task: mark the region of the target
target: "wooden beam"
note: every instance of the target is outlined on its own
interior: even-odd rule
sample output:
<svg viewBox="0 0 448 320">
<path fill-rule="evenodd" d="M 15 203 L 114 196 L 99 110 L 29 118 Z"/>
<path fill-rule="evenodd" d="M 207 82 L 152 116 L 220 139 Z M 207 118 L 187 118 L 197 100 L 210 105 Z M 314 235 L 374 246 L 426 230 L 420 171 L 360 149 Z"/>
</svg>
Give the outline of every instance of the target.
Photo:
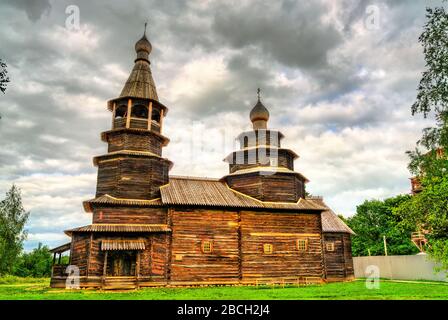
<svg viewBox="0 0 448 320">
<path fill-rule="evenodd" d="M 150 130 L 151 130 L 152 118 L 152 101 L 149 102 L 148 111 L 148 125 L 147 129 Z"/>
<path fill-rule="evenodd" d="M 324 235 L 325 234 L 321 233 L 321 242 L 320 240 L 321 248 L 321 256 L 322 266 L 323 278 L 327 279 L 327 267 L 326 256 L 325 242 Z M 320 228 L 322 228 L 321 226 Z"/>
<path fill-rule="evenodd" d="M 93 242 L 93 233 L 90 234 L 90 235 L 89 252 L 88 250 L 87 265 L 86 275 L 87 279 L 89 277 L 89 273 L 91 258 L 91 254 Z"/>
<path fill-rule="evenodd" d="M 271 232 L 251 232 L 250 235 L 253 236 L 270 236 L 283 237 L 281 236 L 288 237 L 318 237 L 321 235 L 317 233 L 291 233 Z"/>
<path fill-rule="evenodd" d="M 104 259 L 103 268 L 103 277 L 105 277 L 107 273 L 107 263 L 108 251 L 105 251 Z"/>
<path fill-rule="evenodd" d="M 115 123 L 116 109 L 116 102 L 113 103 L 112 118 L 112 129 L 116 128 L 115 127 Z"/>
<path fill-rule="evenodd" d="M 238 224 L 237 228 L 238 242 L 238 276 L 240 283 L 242 280 L 242 275 L 243 277 L 242 268 L 242 264 L 243 260 L 242 255 L 242 242 L 241 223 L 241 213 L 242 212 L 238 211 L 238 220 L 237 224 Z"/>
<path fill-rule="evenodd" d="M 159 122 L 160 126 L 160 133 L 162 134 L 163 121 L 164 115 L 164 111 L 163 107 L 160 111 L 160 124 Z"/>
<path fill-rule="evenodd" d="M 126 128 L 130 128 L 131 112 L 132 103 L 132 99 L 128 99 L 127 118 L 126 116 Z"/>
</svg>

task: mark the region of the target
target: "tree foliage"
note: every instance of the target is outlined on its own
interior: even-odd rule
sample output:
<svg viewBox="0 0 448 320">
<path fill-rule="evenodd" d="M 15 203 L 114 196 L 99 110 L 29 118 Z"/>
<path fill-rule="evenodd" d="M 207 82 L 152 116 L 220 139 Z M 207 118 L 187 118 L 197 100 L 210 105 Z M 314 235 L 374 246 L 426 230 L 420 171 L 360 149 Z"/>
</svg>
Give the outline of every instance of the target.
<svg viewBox="0 0 448 320">
<path fill-rule="evenodd" d="M 441 263 L 444 268 L 448 268 L 448 176 L 448 89 L 448 14 L 442 6 L 434 9 L 427 8 L 427 22 L 419 39 L 423 47 L 426 69 L 419 84 L 417 98 L 411 109 L 413 115 L 421 114 L 425 117 L 432 115 L 435 120 L 435 125 L 423 130 L 422 138 L 418 141 L 415 151 L 408 153 L 410 157 L 409 170 L 418 176 L 422 186 L 422 191 L 400 205 L 395 211 L 402 219 L 401 226 L 428 233 L 426 237 L 428 240 L 427 251 L 433 259 Z"/>
<path fill-rule="evenodd" d="M 436 122 L 434 127 L 424 128 L 422 137 L 417 143 L 417 147 L 413 152 L 408 152 L 411 160 L 409 166 L 410 170 L 415 174 L 431 174 L 440 175 L 444 173 L 447 168 L 445 163 L 438 161 L 437 154 L 438 149 L 448 147 L 448 14 L 443 7 L 438 7 L 434 9 L 427 8 L 427 21 L 424 27 L 424 32 L 419 36 L 419 41 L 422 45 L 426 64 L 426 69 L 423 73 L 418 87 L 416 100 L 411 109 L 412 115 L 421 114 L 426 117 L 432 113 Z"/>
<path fill-rule="evenodd" d="M 0 274 L 11 273 L 16 262 L 23 248 L 23 242 L 26 238 L 27 234 L 24 228 L 29 216 L 29 212 L 26 212 L 22 204 L 21 194 L 20 190 L 17 186 L 13 185 L 10 190 L 6 194 L 6 198 L 0 202 Z"/>
<path fill-rule="evenodd" d="M 401 221 L 401 217 L 393 212 L 400 204 L 408 200 L 411 197 L 407 195 L 400 195 L 383 201 L 377 200 L 369 200 L 358 206 L 357 211 L 355 215 L 345 220 L 348 225 L 357 234 L 352 241 L 352 250 L 354 256 L 365 256 L 369 255 L 369 250 L 371 255 L 384 255 L 384 246 L 383 237 L 386 236 L 388 254 L 393 255 L 413 254 L 419 251 L 412 243 L 410 239 L 411 230 L 398 226 Z"/>
<path fill-rule="evenodd" d="M 52 257 L 48 247 L 43 245 L 39 243 L 37 248 L 28 253 L 22 253 L 19 257 L 14 267 L 13 274 L 17 276 L 26 277 L 47 277 L 51 275 Z"/>
</svg>

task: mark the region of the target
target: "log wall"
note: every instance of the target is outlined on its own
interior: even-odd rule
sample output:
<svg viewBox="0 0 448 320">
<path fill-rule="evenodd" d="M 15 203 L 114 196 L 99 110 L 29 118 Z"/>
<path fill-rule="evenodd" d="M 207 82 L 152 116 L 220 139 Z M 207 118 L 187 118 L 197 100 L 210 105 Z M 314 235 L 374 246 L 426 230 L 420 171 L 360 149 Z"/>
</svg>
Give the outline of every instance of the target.
<svg viewBox="0 0 448 320">
<path fill-rule="evenodd" d="M 326 267 L 326 276 L 328 280 L 335 279 L 341 279 L 350 278 L 354 276 L 353 262 L 351 248 L 351 239 L 349 234 L 345 233 L 324 233 L 324 248 Z M 334 243 L 334 251 L 328 251 L 326 247 L 327 243 Z"/>
<path fill-rule="evenodd" d="M 172 224 L 171 281 L 206 282 L 254 282 L 260 278 L 305 277 L 323 277 L 323 258 L 321 244 L 321 229 L 320 214 L 275 213 L 271 212 L 200 210 L 176 209 L 172 215 Z M 203 241 L 210 241 L 213 246 L 213 253 L 203 253 L 201 245 Z M 297 247 L 297 239 L 307 240 L 307 248 L 305 252 L 299 251 Z M 273 244 L 273 254 L 265 254 L 263 250 L 263 244 Z"/>
<path fill-rule="evenodd" d="M 304 183 L 303 179 L 294 174 L 286 174 L 278 173 L 270 175 L 261 175 L 254 173 L 256 174 L 247 174 L 227 177 L 227 182 L 230 187 L 238 191 L 263 201 L 295 202 L 296 202 L 305 196 Z"/>
<path fill-rule="evenodd" d="M 104 223 L 139 224 L 166 224 L 167 208 L 149 208 L 127 207 L 109 207 L 105 208 L 95 208 L 93 212 L 93 223 Z"/>
<path fill-rule="evenodd" d="M 157 135 L 146 133 L 139 133 L 120 131 L 116 133 L 109 134 L 107 142 L 109 143 L 108 152 L 113 152 L 123 150 L 131 150 L 138 151 L 151 152 L 160 156 L 162 151 L 162 140 Z"/>
<path fill-rule="evenodd" d="M 169 163 L 164 159 L 149 157 L 117 157 L 117 159 L 111 159 L 104 161 L 100 161 L 98 165 L 97 191 L 96 196 L 98 197 L 104 194 L 108 194 L 115 197 L 130 199 L 152 199 L 160 196 L 160 192 L 159 187 L 167 183 L 168 179 Z"/>
<path fill-rule="evenodd" d="M 269 149 L 265 151 L 258 151 L 258 149 L 254 149 L 249 151 L 235 151 L 230 162 L 229 167 L 229 172 L 232 173 L 238 170 L 247 169 L 255 167 L 264 166 L 270 166 L 269 160 L 271 157 Z M 279 167 L 288 168 L 286 169 L 294 170 L 293 160 L 293 156 L 288 151 L 284 150 L 280 150 L 276 156 L 277 162 Z M 236 155 L 241 153 L 241 158 Z M 251 153 L 250 158 L 250 162 L 249 159 L 249 153 Z M 274 155 L 271 156 L 274 158 Z"/>
<path fill-rule="evenodd" d="M 177 209 L 172 212 L 172 245 L 170 275 L 172 281 L 238 281 L 239 275 L 238 255 L 239 251 L 238 232 L 238 212 L 211 210 L 200 210 Z M 211 241 L 213 248 L 213 253 L 203 253 L 201 246 L 203 241 Z"/>
<path fill-rule="evenodd" d="M 243 280 L 250 280 L 258 278 L 266 278 L 305 276 L 323 277 L 323 259 L 321 247 L 321 229 L 320 214 L 303 214 L 259 212 L 241 211 L 242 262 L 242 274 Z M 303 252 L 299 251 L 297 247 L 297 239 L 303 239 L 307 241 L 307 250 Z M 274 251 L 270 254 L 265 254 L 263 250 L 263 244 L 271 244 Z"/>
<path fill-rule="evenodd" d="M 80 272 L 80 276 L 86 276 L 87 272 L 87 264 L 89 248 L 90 238 L 90 234 L 73 234 L 70 255 L 70 264 L 78 267 Z"/>
</svg>

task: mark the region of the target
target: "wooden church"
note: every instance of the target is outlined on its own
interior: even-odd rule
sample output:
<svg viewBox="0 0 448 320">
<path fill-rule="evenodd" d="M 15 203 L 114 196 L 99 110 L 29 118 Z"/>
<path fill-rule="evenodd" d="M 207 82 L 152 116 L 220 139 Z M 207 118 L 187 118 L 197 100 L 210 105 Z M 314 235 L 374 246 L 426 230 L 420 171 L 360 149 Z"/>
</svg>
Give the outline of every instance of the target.
<svg viewBox="0 0 448 320">
<path fill-rule="evenodd" d="M 168 175 L 173 163 L 162 156 L 162 150 L 170 140 L 163 135 L 164 120 L 169 109 L 160 102 L 150 68 L 151 45 L 145 34 L 135 45 L 136 54 L 135 65 L 119 97 L 109 101 L 107 106 L 112 116 L 112 129 L 101 134 L 101 139 L 108 144 L 107 153 L 94 157 L 93 162 L 98 169 L 96 197 L 83 203 L 85 210 L 92 215 L 92 224 L 64 231 L 71 238 L 71 242 L 53 249 L 54 257 L 51 287 L 65 287 L 67 277 L 67 265 L 61 264 L 61 253 L 70 251 L 69 264 L 78 268 L 80 287 L 123 288 L 171 285 L 292 283 L 304 284 L 318 282 L 350 280 L 354 276 L 351 249 L 352 230 L 327 207 L 321 198 L 307 197 L 304 187 L 308 180 L 300 173 L 294 171 L 294 161 L 298 156 L 294 151 L 281 147 L 283 133 L 268 128 L 269 112 L 259 98 L 249 115 L 254 129 L 237 136 L 241 147 L 224 158 L 229 164 L 229 173 L 219 179 Z"/>
</svg>

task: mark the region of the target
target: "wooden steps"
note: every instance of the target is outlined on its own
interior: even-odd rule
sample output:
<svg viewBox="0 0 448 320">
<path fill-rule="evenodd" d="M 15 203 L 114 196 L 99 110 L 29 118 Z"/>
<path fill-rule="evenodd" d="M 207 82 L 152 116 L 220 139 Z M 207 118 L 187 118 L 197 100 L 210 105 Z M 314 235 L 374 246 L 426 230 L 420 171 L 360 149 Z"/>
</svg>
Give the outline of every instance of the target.
<svg viewBox="0 0 448 320">
<path fill-rule="evenodd" d="M 106 277 L 104 279 L 102 288 L 105 290 L 132 290 L 137 289 L 137 279 L 134 277 Z"/>
</svg>

